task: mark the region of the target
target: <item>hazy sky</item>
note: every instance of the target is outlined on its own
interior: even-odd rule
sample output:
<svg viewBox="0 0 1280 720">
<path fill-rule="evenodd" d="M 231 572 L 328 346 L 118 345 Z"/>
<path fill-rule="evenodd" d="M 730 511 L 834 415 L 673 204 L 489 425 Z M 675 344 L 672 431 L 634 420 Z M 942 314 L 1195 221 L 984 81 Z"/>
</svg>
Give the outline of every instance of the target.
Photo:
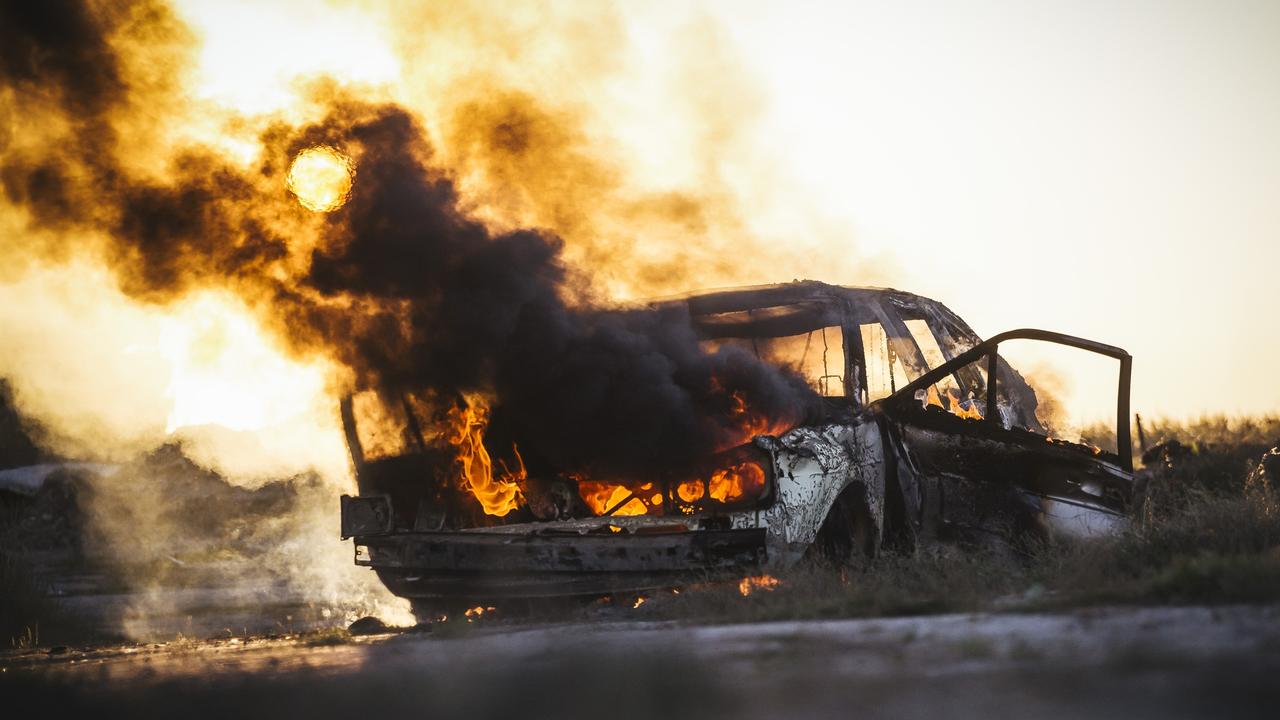
<svg viewBox="0 0 1280 720">
<path fill-rule="evenodd" d="M 1280 411 L 1280 381 L 1273 372 L 1280 343 L 1275 277 L 1280 268 L 1280 2 L 1159 2 L 795 2 L 747 6 L 727 1 L 716 8 L 768 90 L 770 114 L 761 130 L 823 211 L 851 222 L 858 247 L 896 260 L 895 285 L 944 300 L 985 336 L 1021 325 L 1054 329 L 1124 346 L 1135 356 L 1134 408 L 1149 415 Z"/>
<path fill-rule="evenodd" d="M 618 144 L 628 145 L 636 174 L 676 181 L 689 167 L 690 148 L 716 137 L 686 136 L 673 107 L 688 100 L 743 104 L 743 126 L 719 128 L 748 135 L 725 149 L 724 168 L 745 167 L 739 184 L 749 219 L 785 241 L 829 229 L 806 274 L 835 282 L 880 281 L 943 300 L 985 336 L 1021 326 L 1044 327 L 1120 345 L 1134 354 L 1134 409 L 1152 416 L 1280 411 L 1280 384 L 1270 371 L 1279 347 L 1272 278 L 1280 258 L 1280 1 L 1180 1 L 758 2 L 715 0 L 698 5 L 682 2 L 620 3 L 631 61 L 612 59 L 605 93 L 590 83 L 572 53 L 562 67 L 551 44 L 589 42 L 598 3 L 480 4 L 470 10 L 508 22 L 532 15 L 504 60 L 538 95 L 577 89 Z M 431 98 L 432 64 L 448 64 L 431 49 L 451 42 L 464 50 L 488 36 L 441 37 L 417 30 L 407 5 L 179 0 L 180 13 L 197 27 L 202 43 L 198 93 L 253 111 L 271 109 L 290 76 L 321 72 L 391 86 L 399 99 Z M 1095 416 L 1112 402 L 1111 365 L 1058 390 Z M 723 55 L 724 71 L 683 79 L 662 65 L 701 53 Z M 856 273 L 831 255 L 862 259 Z M 424 54 L 401 55 L 407 37 Z M 453 6 L 431 4 L 432 12 L 448 14 Z M 561 20 L 588 17 L 581 28 Z"/>
<path fill-rule="evenodd" d="M 1043 327 L 1122 346 L 1134 355 L 1133 409 L 1150 417 L 1280 412 L 1274 276 L 1280 260 L 1280 2 L 1204 1 L 744 2 L 740 0 L 383 2 L 379 0 L 173 0 L 181 19 L 191 26 L 193 63 L 174 71 L 189 102 L 136 119 L 160 149 L 207 141 L 250 167 L 260 149 L 254 123 L 268 117 L 304 123 L 308 79 L 328 74 L 362 98 L 393 101 L 417 112 L 469 207 L 501 222 L 544 225 L 568 237 L 570 251 L 600 239 L 625 250 L 582 260 L 605 288 L 636 299 L 668 281 L 667 291 L 809 277 L 844 284 L 887 284 L 944 301 L 984 336 L 1019 327 Z M 326 462 L 339 477 L 347 468 L 335 422 L 322 358 L 287 358 L 238 299 L 211 290 L 162 308 L 125 296 L 92 257 L 27 273 L 19 262 L 0 267 L 0 334 L 18 340 L 0 346 L 0 374 L 12 379 L 24 411 L 67 436 L 61 453 L 123 451 L 169 429 L 212 424 L 240 430 L 276 462 Z M 509 92 L 531 99 L 552 129 L 514 171 L 492 175 L 448 129 L 459 113 Z M 1052 366 L 1014 346 L 1009 355 L 1039 389 L 1052 391 L 1077 420 L 1103 419 L 1114 407 L 1115 363 L 1055 352 Z M 0 209 L 0 235 L 20 231 L 21 215 Z M 662 215 L 668 199 L 688 202 L 691 214 Z M 209 451 L 226 459 L 252 457 L 226 448 Z M 92 344 L 93 355 L 65 350 Z"/>
</svg>

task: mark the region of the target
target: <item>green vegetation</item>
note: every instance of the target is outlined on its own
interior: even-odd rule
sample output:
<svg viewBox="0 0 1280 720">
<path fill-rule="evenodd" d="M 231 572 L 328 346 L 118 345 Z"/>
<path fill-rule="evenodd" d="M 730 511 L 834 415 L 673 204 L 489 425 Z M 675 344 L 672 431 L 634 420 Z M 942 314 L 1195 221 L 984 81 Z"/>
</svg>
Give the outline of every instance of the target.
<svg viewBox="0 0 1280 720">
<path fill-rule="evenodd" d="M 861 566 L 836 568 L 809 562 L 780 577 L 782 583 L 772 590 L 756 590 L 742 598 L 736 585 L 708 584 L 648 603 L 649 613 L 668 617 L 735 622 L 777 619 L 861 617 L 1000 609 L 1059 609 L 1104 604 L 1210 604 L 1280 602 L 1280 454 L 1265 455 L 1280 439 L 1280 418 L 1238 419 L 1210 418 L 1187 424 L 1153 423 L 1147 434 L 1163 443 L 1150 452 L 1142 475 L 1148 479 L 1147 503 L 1131 529 L 1114 538 L 1039 546 L 1026 555 L 989 549 L 935 546 L 909 554 L 888 553 Z"/>
</svg>

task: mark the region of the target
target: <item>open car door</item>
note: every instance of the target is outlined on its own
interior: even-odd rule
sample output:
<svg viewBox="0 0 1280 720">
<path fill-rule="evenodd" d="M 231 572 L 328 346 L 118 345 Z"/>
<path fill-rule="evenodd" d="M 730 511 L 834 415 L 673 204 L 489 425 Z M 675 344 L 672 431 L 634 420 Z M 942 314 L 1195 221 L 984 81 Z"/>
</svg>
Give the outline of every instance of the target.
<svg viewBox="0 0 1280 720">
<path fill-rule="evenodd" d="M 1132 449 L 1128 424 L 1131 356 L 1120 348 L 1050 331 L 1023 329 L 999 334 L 937 365 L 878 401 L 898 463 L 896 475 L 903 500 L 902 512 L 911 528 L 920 535 L 992 533 L 1012 538 L 1027 532 L 1088 536 L 1111 530 L 1125 522 L 1133 503 Z M 1116 359 L 1119 365 L 1116 403 L 1115 452 L 1054 437 L 1035 417 L 1036 394 L 1000 355 L 1000 345 L 1013 339 L 1052 343 Z M 917 347 L 899 349 L 904 353 L 928 350 Z"/>
</svg>

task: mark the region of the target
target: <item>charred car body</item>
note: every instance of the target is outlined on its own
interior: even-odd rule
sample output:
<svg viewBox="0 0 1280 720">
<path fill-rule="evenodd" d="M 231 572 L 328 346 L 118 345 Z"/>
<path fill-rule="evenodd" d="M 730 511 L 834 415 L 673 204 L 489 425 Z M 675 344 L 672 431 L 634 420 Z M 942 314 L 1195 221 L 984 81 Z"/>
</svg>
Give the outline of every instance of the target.
<svg viewBox="0 0 1280 720">
<path fill-rule="evenodd" d="M 673 476 L 615 483 L 527 471 L 517 452 L 507 466 L 490 458 L 480 437 L 467 429 L 483 427 L 482 411 L 465 406 L 450 437 L 431 437 L 420 399 L 352 396 L 343 402 L 342 414 L 360 495 L 342 497 L 342 535 L 355 540 L 357 564 L 372 567 L 393 592 L 411 598 L 537 596 L 633 591 L 674 585 L 692 576 L 756 573 L 788 566 L 813 551 L 840 558 L 953 538 L 1018 542 L 1029 536 L 1101 534 L 1123 526 L 1135 502 L 1128 406 L 1131 358 L 1119 348 L 1048 331 L 1018 329 L 983 341 L 956 315 L 936 301 L 895 290 L 836 286 L 809 281 L 711 292 L 655 304 L 681 307 L 709 350 L 732 343 L 804 375 L 823 400 L 822 416 L 795 428 L 761 424 L 750 441 Z M 1000 345 L 1013 339 L 1056 344 L 1118 360 L 1115 443 L 1111 451 L 1055 438 L 1037 416 L 1036 392 L 1000 355 Z M 525 500 L 517 510 L 510 501 L 516 494 Z"/>
</svg>

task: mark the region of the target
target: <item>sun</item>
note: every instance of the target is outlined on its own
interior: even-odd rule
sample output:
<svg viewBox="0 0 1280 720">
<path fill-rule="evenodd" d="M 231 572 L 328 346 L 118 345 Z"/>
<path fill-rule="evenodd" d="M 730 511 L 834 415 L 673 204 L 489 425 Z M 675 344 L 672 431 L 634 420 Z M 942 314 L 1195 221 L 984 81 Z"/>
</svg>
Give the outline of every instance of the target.
<svg viewBox="0 0 1280 720">
<path fill-rule="evenodd" d="M 287 178 L 288 187 L 304 207 L 315 212 L 330 212 L 338 209 L 347 201 L 354 179 L 354 171 L 351 161 L 346 155 L 327 145 L 317 145 L 299 152 L 292 163 Z"/>
</svg>

